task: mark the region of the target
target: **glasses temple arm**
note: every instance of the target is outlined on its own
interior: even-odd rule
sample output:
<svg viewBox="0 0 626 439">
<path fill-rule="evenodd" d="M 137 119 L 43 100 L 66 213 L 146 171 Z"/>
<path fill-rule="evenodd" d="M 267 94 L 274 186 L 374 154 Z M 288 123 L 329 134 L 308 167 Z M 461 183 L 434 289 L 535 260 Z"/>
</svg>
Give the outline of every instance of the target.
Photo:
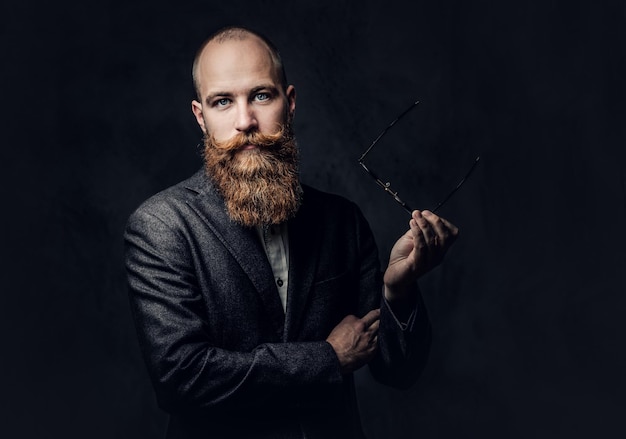
<svg viewBox="0 0 626 439">
<path fill-rule="evenodd" d="M 368 148 L 362 155 L 359 159 L 359 163 L 363 164 L 362 163 L 366 156 L 376 144 L 386 133 L 390 129 L 403 117 L 409 112 L 416 106 L 421 102 L 416 101 L 403 112 L 384 129 L 374 140 Z"/>
<path fill-rule="evenodd" d="M 474 162 L 465 176 L 461 180 L 457 185 L 440 203 L 436 205 L 436 207 L 431 210 L 434 213 L 448 201 L 459 189 L 469 177 L 472 173 L 478 163 L 480 159 L 479 155 Z"/>
</svg>

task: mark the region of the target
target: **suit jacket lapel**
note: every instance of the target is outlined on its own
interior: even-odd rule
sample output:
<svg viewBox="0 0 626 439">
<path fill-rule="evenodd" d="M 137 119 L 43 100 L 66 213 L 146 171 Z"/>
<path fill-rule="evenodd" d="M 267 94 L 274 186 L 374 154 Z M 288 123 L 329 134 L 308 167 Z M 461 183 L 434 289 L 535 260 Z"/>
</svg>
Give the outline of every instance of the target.
<svg viewBox="0 0 626 439">
<path fill-rule="evenodd" d="M 297 339 L 297 335 L 301 326 L 309 294 L 314 281 L 319 259 L 319 247 L 321 243 L 321 227 L 315 219 L 315 213 L 306 200 L 306 191 L 302 206 L 294 219 L 290 221 L 288 226 L 289 234 L 289 280 L 287 308 L 283 341 L 292 341 Z"/>
<path fill-rule="evenodd" d="M 229 217 L 223 200 L 211 182 L 206 176 L 205 171 L 201 170 L 189 180 L 187 188 L 198 193 L 197 197 L 190 202 L 190 206 L 202 217 L 208 226 L 232 255 L 249 278 L 260 296 L 275 332 L 279 337 L 282 335 L 285 317 L 270 265 L 263 248 L 254 229 L 241 226 L 231 221 Z"/>
</svg>

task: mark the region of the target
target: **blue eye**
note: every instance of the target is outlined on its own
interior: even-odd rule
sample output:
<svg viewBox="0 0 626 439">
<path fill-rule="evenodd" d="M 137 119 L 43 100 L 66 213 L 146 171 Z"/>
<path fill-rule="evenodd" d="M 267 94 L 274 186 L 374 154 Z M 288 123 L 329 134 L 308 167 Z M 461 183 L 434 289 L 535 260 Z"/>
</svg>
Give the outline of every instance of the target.
<svg viewBox="0 0 626 439">
<path fill-rule="evenodd" d="M 270 99 L 270 95 L 267 93 L 259 93 L 254 97 L 259 101 L 265 101 Z"/>
<path fill-rule="evenodd" d="M 217 106 L 222 107 L 227 105 L 230 103 L 230 99 L 224 98 L 223 98 L 216 101 L 215 101 L 214 105 Z"/>
</svg>

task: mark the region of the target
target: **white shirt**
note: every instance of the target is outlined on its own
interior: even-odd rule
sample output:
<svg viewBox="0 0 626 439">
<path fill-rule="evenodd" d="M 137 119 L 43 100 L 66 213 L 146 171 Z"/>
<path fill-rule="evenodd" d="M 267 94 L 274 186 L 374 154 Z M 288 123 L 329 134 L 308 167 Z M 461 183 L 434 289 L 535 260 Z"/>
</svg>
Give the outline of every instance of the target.
<svg viewBox="0 0 626 439">
<path fill-rule="evenodd" d="M 264 226 L 255 227 L 260 238 L 272 269 L 275 281 L 283 308 L 285 312 L 287 301 L 289 256 L 288 233 L 288 228 L 286 223 L 278 225 Z"/>
</svg>

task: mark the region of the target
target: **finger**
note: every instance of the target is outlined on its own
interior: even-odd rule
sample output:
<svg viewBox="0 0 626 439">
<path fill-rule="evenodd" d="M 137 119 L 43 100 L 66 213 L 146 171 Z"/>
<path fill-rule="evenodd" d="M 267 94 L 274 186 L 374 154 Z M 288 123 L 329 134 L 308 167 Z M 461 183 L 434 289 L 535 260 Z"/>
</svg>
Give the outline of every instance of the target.
<svg viewBox="0 0 626 439">
<path fill-rule="evenodd" d="M 373 336 L 369 341 L 369 346 L 373 348 L 376 348 L 378 343 L 378 336 Z"/>
<path fill-rule="evenodd" d="M 428 211 L 421 212 L 415 211 L 413 215 L 417 228 L 413 228 L 414 237 L 419 240 L 422 236 L 428 248 L 432 248 L 436 243 L 437 237 L 437 233 L 433 229 L 429 221 L 424 215 Z"/>
<path fill-rule="evenodd" d="M 369 312 L 361 319 L 368 329 L 372 324 L 373 324 L 378 321 L 378 320 L 380 316 L 380 309 L 375 309 Z"/>
<path fill-rule="evenodd" d="M 441 218 L 435 214 L 429 211 L 424 211 L 423 215 L 426 220 L 429 224 L 435 235 L 435 241 L 440 244 L 443 243 L 449 234 L 448 230 Z"/>
<path fill-rule="evenodd" d="M 448 221 L 443 218 L 438 216 L 430 211 L 424 211 L 423 214 L 424 218 L 430 223 L 433 230 L 437 237 L 436 240 L 440 244 L 444 246 L 452 243 L 458 234 L 458 228 Z"/>
<path fill-rule="evenodd" d="M 412 217 L 409 223 L 410 231 L 406 233 L 414 240 L 414 245 L 417 247 L 421 247 L 422 243 L 424 246 L 426 240 L 420 227 L 418 224 L 416 217 Z"/>
<path fill-rule="evenodd" d="M 380 324 L 380 320 L 377 320 L 371 324 L 368 329 L 368 332 L 375 335 L 378 332 Z"/>
</svg>

